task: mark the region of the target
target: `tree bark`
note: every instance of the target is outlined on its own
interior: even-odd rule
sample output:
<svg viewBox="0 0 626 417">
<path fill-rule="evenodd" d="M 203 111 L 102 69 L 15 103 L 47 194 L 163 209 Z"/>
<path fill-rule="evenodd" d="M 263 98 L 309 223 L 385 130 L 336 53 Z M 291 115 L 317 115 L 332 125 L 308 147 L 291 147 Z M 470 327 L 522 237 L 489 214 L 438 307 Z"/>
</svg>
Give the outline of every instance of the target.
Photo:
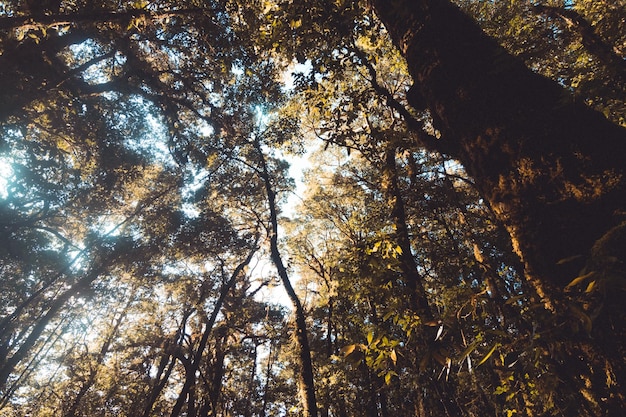
<svg viewBox="0 0 626 417">
<path fill-rule="evenodd" d="M 524 263 L 524 274 L 547 309 L 565 316 L 569 307 L 563 289 L 595 255 L 612 256 L 621 267 L 621 283 L 626 250 L 625 225 L 620 226 L 626 212 L 626 130 L 579 102 L 555 82 L 532 72 L 520 61 L 483 33 L 476 23 L 447 0 L 402 0 L 394 2 L 372 0 L 371 4 L 405 58 L 414 81 L 408 98 L 411 105 L 421 110 L 427 107 L 442 137 L 431 148 L 459 160 L 474 179 L 478 189 L 510 234 L 514 249 Z M 625 309 L 618 302 L 620 292 L 609 288 L 604 300 L 604 315 L 595 321 L 592 340 L 574 335 L 568 339 L 577 343 L 570 353 L 598 360 L 598 366 L 616 377 L 595 392 L 604 399 L 594 409 L 618 410 L 623 397 L 619 387 L 624 379 L 622 339 L 626 330 L 620 318 Z M 565 263 L 559 261 L 575 257 L 579 260 Z"/>
<path fill-rule="evenodd" d="M 270 242 L 270 255 L 280 278 L 294 308 L 296 328 L 296 339 L 300 369 L 298 373 L 302 412 L 303 417 L 317 417 L 318 413 L 314 382 L 314 375 L 309 342 L 307 332 L 306 319 L 303 307 L 292 285 L 286 268 L 283 263 L 278 246 L 278 215 L 276 203 L 276 194 L 272 185 L 265 157 L 258 139 L 254 139 L 254 147 L 258 154 L 260 165 L 259 174 L 263 181 L 268 200 L 270 219 L 268 231 Z"/>
</svg>

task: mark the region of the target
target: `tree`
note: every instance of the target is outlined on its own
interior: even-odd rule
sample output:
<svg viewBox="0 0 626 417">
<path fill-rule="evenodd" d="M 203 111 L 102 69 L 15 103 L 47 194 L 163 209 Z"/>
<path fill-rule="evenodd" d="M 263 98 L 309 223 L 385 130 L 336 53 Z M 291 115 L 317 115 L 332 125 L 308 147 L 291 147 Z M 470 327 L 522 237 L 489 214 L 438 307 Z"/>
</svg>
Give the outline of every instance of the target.
<svg viewBox="0 0 626 417">
<path fill-rule="evenodd" d="M 298 353 L 298 382 L 301 399 L 302 413 L 305 417 L 318 417 L 313 368 L 308 338 L 305 313 L 302 304 L 291 283 L 286 266 L 284 265 L 278 244 L 278 212 L 276 200 L 276 193 L 266 158 L 263 152 L 262 145 L 259 137 L 252 138 L 254 148 L 257 154 L 258 162 L 258 174 L 262 179 L 267 197 L 269 217 L 267 232 L 270 243 L 271 260 L 276 268 L 279 276 L 294 308 L 296 326 L 295 331 Z"/>
<path fill-rule="evenodd" d="M 0 220 L 0 409 L 12 415 L 265 415 L 298 412 L 333 416 L 571 415 L 596 416 L 619 412 L 624 399 L 623 308 L 618 302 L 624 287 L 624 131 L 588 107 L 624 124 L 623 12 L 604 2 L 575 1 L 534 6 L 514 1 L 490 2 L 458 1 L 471 19 L 445 0 L 397 1 L 213 1 L 86 2 L 10 0 L 0 4 Z M 281 215 L 282 199 L 293 190 L 282 155 L 321 142 L 302 204 L 287 222 Z M 275 279 L 264 267 L 273 262 L 294 306 L 295 332 L 276 307 L 261 301 L 262 289 Z"/>
<path fill-rule="evenodd" d="M 626 150 L 626 131 L 571 97 L 556 83 L 532 72 L 520 61 L 507 53 L 454 5 L 445 1 L 430 1 L 389 3 L 373 1 L 372 5 L 406 59 L 415 84 L 409 93 L 409 102 L 417 109 L 429 108 L 442 139 L 423 144 L 458 159 L 474 179 L 479 190 L 509 232 L 516 251 L 524 263 L 526 277 L 548 309 L 565 315 L 567 308 L 563 290 L 585 264 L 607 288 L 603 317 L 596 321 L 594 350 L 608 362 L 592 364 L 593 358 L 586 355 L 589 368 L 599 367 L 616 376 L 617 383 L 594 380 L 595 392 L 608 399 L 607 405 L 600 407 L 600 400 L 592 400 L 587 409 L 594 415 L 601 408 L 617 411 L 623 399 L 619 388 L 624 380 L 623 360 L 615 333 L 623 335 L 622 308 L 609 293 L 622 286 L 623 276 L 600 272 L 615 269 L 623 260 L 624 244 L 622 216 L 626 192 L 622 159 Z M 581 341 L 573 350 L 583 349 L 588 342 Z M 564 262 L 575 257 L 578 261 Z"/>
</svg>

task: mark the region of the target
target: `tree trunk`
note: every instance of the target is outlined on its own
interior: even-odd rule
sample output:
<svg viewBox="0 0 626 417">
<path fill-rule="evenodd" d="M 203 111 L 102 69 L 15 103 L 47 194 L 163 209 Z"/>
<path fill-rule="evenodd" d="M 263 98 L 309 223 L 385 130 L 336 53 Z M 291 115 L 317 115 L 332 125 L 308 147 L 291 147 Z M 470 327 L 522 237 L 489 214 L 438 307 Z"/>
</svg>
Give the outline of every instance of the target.
<svg viewBox="0 0 626 417">
<path fill-rule="evenodd" d="M 415 83 L 409 92 L 409 102 L 418 109 L 428 109 L 443 138 L 430 143 L 430 147 L 459 160 L 474 179 L 479 190 L 510 234 L 514 248 L 524 264 L 526 277 L 547 310 L 564 315 L 571 306 L 563 290 L 566 284 L 576 277 L 585 262 L 601 262 L 595 267 L 598 272 L 609 267 L 600 259 L 610 257 L 618 269 L 617 287 L 623 286 L 623 264 L 626 252 L 626 227 L 622 224 L 626 206 L 626 130 L 610 122 L 600 114 L 578 102 L 555 82 L 534 73 L 482 32 L 475 22 L 446 0 L 402 0 L 394 2 L 372 0 L 371 4 L 405 58 Z M 624 352 L 620 341 L 624 339 L 623 308 L 618 302 L 620 291 L 607 286 L 603 315 L 596 320 L 591 339 L 580 335 L 563 336 L 573 343 L 568 355 L 584 355 L 589 367 L 598 366 L 594 383 L 599 381 L 598 374 L 611 375 L 601 386 L 593 386 L 597 401 L 589 414 L 601 414 L 601 410 L 618 410 L 623 399 L 620 387 L 624 379 Z M 579 260 L 565 263 L 558 261 L 575 258 Z"/>
<path fill-rule="evenodd" d="M 254 145 L 259 157 L 260 167 L 259 174 L 263 181 L 268 200 L 270 215 L 270 224 L 268 230 L 270 245 L 271 259 L 277 270 L 279 276 L 294 308 L 296 328 L 296 341 L 298 349 L 298 356 L 300 369 L 298 373 L 302 412 L 303 417 L 317 417 L 318 413 L 314 382 L 314 376 L 306 324 L 306 319 L 303 307 L 290 281 L 287 270 L 283 263 L 278 246 L 278 215 L 276 203 L 276 194 L 272 185 L 265 157 L 258 139 L 255 139 Z"/>
<path fill-rule="evenodd" d="M 82 400 L 89 390 L 95 384 L 99 369 L 102 365 L 113 341 L 117 335 L 120 327 L 134 298 L 134 295 L 130 297 L 128 302 L 118 318 L 114 320 L 114 324 L 108 336 L 102 345 L 100 350 L 95 359 L 95 362 L 92 366 L 86 381 L 84 381 L 79 391 L 73 401 L 69 409 L 65 414 L 65 417 L 76 417 Z"/>
<path fill-rule="evenodd" d="M 188 402 L 189 407 L 193 409 L 195 400 L 194 392 L 196 383 L 196 374 L 200 368 L 203 357 L 204 351 L 218 315 L 226 297 L 236 282 L 237 279 L 244 269 L 250 262 L 258 249 L 255 243 L 245 260 L 236 267 L 228 281 L 224 284 L 221 290 L 220 295 L 213 308 L 213 310 L 205 325 L 205 328 L 197 349 L 190 356 L 189 366 L 185 368 L 186 375 L 185 382 L 170 415 L 172 417 L 179 417 L 186 400 Z"/>
<path fill-rule="evenodd" d="M 401 253 L 399 255 L 400 267 L 408 289 L 410 293 L 409 297 L 411 308 L 425 321 L 433 320 L 433 315 L 428 300 L 423 278 L 419 272 L 413 253 L 411 245 L 409 230 L 407 223 L 405 205 L 402 195 L 398 179 L 398 173 L 396 163 L 396 147 L 392 145 L 388 145 L 385 154 L 383 184 L 391 214 L 396 230 L 396 240 L 401 249 Z"/>
</svg>

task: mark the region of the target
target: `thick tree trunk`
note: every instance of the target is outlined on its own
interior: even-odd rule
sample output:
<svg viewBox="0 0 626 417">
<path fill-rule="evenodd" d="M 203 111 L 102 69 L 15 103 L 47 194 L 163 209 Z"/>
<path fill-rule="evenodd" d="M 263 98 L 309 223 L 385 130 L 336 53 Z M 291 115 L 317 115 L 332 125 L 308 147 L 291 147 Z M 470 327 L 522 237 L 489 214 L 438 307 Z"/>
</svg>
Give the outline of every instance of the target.
<svg viewBox="0 0 626 417">
<path fill-rule="evenodd" d="M 514 248 L 525 266 L 524 274 L 545 306 L 554 312 L 565 314 L 568 308 L 563 289 L 579 272 L 583 265 L 611 258 L 612 265 L 595 265 L 597 271 L 618 265 L 618 281 L 623 281 L 626 240 L 623 223 L 626 206 L 626 130 L 610 122 L 600 114 L 578 102 L 555 82 L 534 73 L 482 32 L 475 22 L 446 0 L 404 0 L 392 2 L 372 0 L 371 4 L 405 57 L 415 84 L 409 92 L 411 106 L 430 111 L 436 127 L 443 135 L 432 147 L 459 160 L 474 179 L 479 190 L 510 234 Z M 604 300 L 604 315 L 595 320 L 592 340 L 578 340 L 570 354 L 583 354 L 590 362 L 593 357 L 612 380 L 596 392 L 603 399 L 595 409 L 616 410 L 623 398 L 619 388 L 624 379 L 622 338 L 625 330 L 621 319 L 623 307 L 616 302 L 620 292 L 611 286 Z M 559 261 L 574 257 L 579 260 L 565 263 Z"/>
<path fill-rule="evenodd" d="M 574 277 L 561 272 L 557 266 L 559 260 L 577 255 L 587 255 L 595 241 L 619 222 L 616 217 L 626 206 L 626 179 L 623 159 L 626 155 L 626 131 L 606 120 L 603 116 L 576 102 L 556 83 L 532 72 L 482 32 L 478 26 L 455 6 L 444 0 L 392 2 L 373 1 L 375 8 L 407 60 L 415 84 L 411 91 L 412 105 L 430 109 L 437 127 L 443 134 L 438 150 L 459 159 L 474 178 L 479 188 L 510 232 L 516 249 L 531 273 L 548 286 L 560 288 Z"/>
</svg>

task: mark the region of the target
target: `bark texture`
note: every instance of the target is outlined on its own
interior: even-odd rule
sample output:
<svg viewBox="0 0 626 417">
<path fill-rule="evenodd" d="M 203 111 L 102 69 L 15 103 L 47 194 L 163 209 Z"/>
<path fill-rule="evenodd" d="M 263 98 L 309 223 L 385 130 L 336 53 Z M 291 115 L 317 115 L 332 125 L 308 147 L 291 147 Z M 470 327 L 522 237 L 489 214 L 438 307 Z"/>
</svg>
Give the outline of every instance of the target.
<svg viewBox="0 0 626 417">
<path fill-rule="evenodd" d="M 624 220 L 626 216 L 626 130 L 579 102 L 555 82 L 530 71 L 522 61 L 510 55 L 455 6 L 446 0 L 372 0 L 371 4 L 406 59 L 415 84 L 410 90 L 409 101 L 416 108 L 430 110 L 435 126 L 442 134 L 441 139 L 430 144 L 432 148 L 459 160 L 474 179 L 479 190 L 510 234 L 514 248 L 525 266 L 525 275 L 547 308 L 562 315 L 568 308 L 564 288 L 584 267 L 599 263 L 608 256 L 621 281 L 615 288 L 623 288 L 626 242 Z M 593 341 L 580 340 L 575 352 L 595 361 L 601 356 L 605 358 L 603 368 L 614 373 L 617 382 L 606 383 L 604 404 L 600 403 L 589 414 L 600 413 L 600 409 L 617 410 L 623 398 L 616 386 L 623 382 L 624 349 L 622 345 L 624 308 L 619 303 L 620 291 L 612 288 L 605 293 L 603 314 L 594 321 Z M 596 270 L 603 270 L 606 265 L 595 265 Z M 576 259 L 570 262 L 559 262 L 567 258 Z"/>
<path fill-rule="evenodd" d="M 574 278 L 558 269 L 558 260 L 578 255 L 587 255 L 595 242 L 618 223 L 624 212 L 626 197 L 624 158 L 626 154 L 626 130 L 609 122 L 600 114 L 577 102 L 556 83 L 532 72 L 521 61 L 510 55 L 455 6 L 444 0 L 373 2 L 378 14 L 407 59 L 409 70 L 415 81 L 412 93 L 414 105 L 421 98 L 431 112 L 436 126 L 443 133 L 438 149 L 462 162 L 511 234 L 516 250 L 532 274 L 551 286 L 561 287 Z"/>
</svg>

